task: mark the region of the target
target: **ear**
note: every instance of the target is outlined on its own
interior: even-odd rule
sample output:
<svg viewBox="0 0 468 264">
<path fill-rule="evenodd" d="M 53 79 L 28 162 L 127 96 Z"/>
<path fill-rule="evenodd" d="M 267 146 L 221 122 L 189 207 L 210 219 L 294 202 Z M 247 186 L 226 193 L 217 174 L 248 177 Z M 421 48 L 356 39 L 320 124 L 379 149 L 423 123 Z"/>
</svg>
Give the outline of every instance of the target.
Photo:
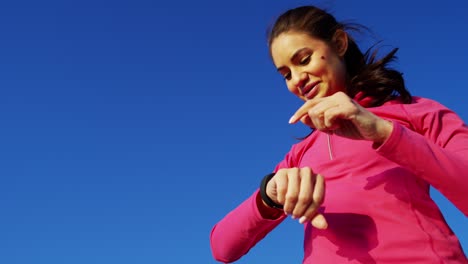
<svg viewBox="0 0 468 264">
<path fill-rule="evenodd" d="M 348 46 L 348 36 L 346 32 L 340 29 L 338 29 L 335 33 L 333 37 L 333 43 L 337 53 L 340 57 L 343 57 L 347 50 Z"/>
</svg>

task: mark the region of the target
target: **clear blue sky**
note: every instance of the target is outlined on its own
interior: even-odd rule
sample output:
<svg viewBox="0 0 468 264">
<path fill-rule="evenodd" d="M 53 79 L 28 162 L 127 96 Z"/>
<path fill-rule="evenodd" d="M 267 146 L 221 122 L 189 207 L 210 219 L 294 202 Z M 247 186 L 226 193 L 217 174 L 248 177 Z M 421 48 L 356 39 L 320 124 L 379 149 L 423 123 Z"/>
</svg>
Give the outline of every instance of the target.
<svg viewBox="0 0 468 264">
<path fill-rule="evenodd" d="M 209 233 L 215 223 L 254 191 L 261 177 L 272 169 L 296 141 L 294 137 L 303 136 L 308 130 L 300 125 L 288 125 L 287 120 L 301 103 L 287 89 L 269 60 L 264 33 L 275 16 L 288 8 L 304 4 L 315 4 L 329 8 L 341 21 L 350 19 L 370 27 L 387 48 L 399 47 L 397 68 L 404 72 L 408 88 L 416 95 L 430 97 L 457 111 L 464 120 L 468 120 L 467 49 L 468 2 L 464 0 L 427 1 L 319 1 L 216 1 L 212 0 L 196 1 L 50 1 L 1 1 L 0 10 L 0 263 L 90 264 L 95 263 L 214 263 L 209 247 Z M 300 263 L 302 256 L 302 225 L 288 219 L 238 263 Z M 466 251 L 468 247 L 468 220 L 438 193 L 433 190 L 433 195 Z"/>
</svg>

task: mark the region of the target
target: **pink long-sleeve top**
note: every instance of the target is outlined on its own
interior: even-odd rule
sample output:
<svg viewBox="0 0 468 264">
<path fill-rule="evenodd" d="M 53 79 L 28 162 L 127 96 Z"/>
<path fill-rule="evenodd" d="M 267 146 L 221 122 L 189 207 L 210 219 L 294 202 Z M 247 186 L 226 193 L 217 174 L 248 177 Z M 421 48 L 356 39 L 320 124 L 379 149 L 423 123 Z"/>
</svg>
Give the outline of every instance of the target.
<svg viewBox="0 0 468 264">
<path fill-rule="evenodd" d="M 326 196 L 321 209 L 328 223 L 328 228 L 324 230 L 315 229 L 309 223 L 304 225 L 304 264 L 317 263 L 468 263 L 458 240 L 446 223 L 438 207 L 430 197 L 430 185 L 436 188 L 467 216 L 468 214 L 468 128 L 456 114 L 437 102 L 427 99 L 415 97 L 413 104 L 404 104 L 394 101 L 368 109 L 377 115 L 393 122 L 394 127 L 391 135 L 384 143 L 376 148 L 368 141 L 349 139 L 316 131 L 304 140 L 294 145 L 275 169 L 297 167 L 309 167 L 326 178 Z M 263 218 L 257 206 L 258 190 L 253 195 L 225 216 L 212 230 L 210 239 L 213 256 L 217 261 L 229 263 L 238 259 L 287 217 L 282 216 L 275 220 Z"/>
</svg>

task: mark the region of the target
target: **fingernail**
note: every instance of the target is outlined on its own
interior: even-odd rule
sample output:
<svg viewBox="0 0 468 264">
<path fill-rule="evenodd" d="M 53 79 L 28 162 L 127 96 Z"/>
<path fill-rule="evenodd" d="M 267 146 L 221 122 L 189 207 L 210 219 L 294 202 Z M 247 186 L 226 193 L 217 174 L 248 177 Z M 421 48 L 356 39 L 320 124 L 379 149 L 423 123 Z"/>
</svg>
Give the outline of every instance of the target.
<svg viewBox="0 0 468 264">
<path fill-rule="evenodd" d="M 306 223 L 304 222 L 308 219 L 307 218 L 306 216 L 302 216 L 299 220 L 300 225 L 301 224 Z"/>
<path fill-rule="evenodd" d="M 288 123 L 291 124 L 292 124 L 293 119 L 294 121 L 294 116 L 293 116 L 289 119 Z"/>
<path fill-rule="evenodd" d="M 316 227 L 320 229 L 326 229 L 328 227 L 328 223 L 327 222 L 323 216 L 324 215 L 320 215 L 316 217 L 313 221 L 315 221 Z"/>
<path fill-rule="evenodd" d="M 328 226 L 327 222 L 325 221 L 321 221 L 320 224 L 320 229 L 326 229 Z"/>
</svg>

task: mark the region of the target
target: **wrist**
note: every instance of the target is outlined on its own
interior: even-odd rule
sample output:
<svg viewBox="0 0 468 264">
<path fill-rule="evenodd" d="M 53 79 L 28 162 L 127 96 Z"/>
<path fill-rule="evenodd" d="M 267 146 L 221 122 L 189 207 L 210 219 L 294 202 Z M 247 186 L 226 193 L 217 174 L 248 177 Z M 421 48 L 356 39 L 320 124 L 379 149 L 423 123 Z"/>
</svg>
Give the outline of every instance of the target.
<svg viewBox="0 0 468 264">
<path fill-rule="evenodd" d="M 256 202 L 258 210 L 263 219 L 275 220 L 279 218 L 284 215 L 284 211 L 280 209 L 270 207 L 263 201 L 259 192 L 258 192 L 256 196 Z"/>
<path fill-rule="evenodd" d="M 373 140 L 374 144 L 374 147 L 378 147 L 384 143 L 390 136 L 393 130 L 393 123 L 390 121 L 383 119 L 381 119 L 377 126 L 377 132 L 378 130 L 377 137 Z"/>
<path fill-rule="evenodd" d="M 279 209 L 283 209 L 283 207 L 282 205 L 277 203 L 270 198 L 267 193 L 267 185 L 270 180 L 275 176 L 275 173 L 270 173 L 263 178 L 260 184 L 259 192 L 262 200 L 265 205 L 269 207 Z"/>
</svg>

